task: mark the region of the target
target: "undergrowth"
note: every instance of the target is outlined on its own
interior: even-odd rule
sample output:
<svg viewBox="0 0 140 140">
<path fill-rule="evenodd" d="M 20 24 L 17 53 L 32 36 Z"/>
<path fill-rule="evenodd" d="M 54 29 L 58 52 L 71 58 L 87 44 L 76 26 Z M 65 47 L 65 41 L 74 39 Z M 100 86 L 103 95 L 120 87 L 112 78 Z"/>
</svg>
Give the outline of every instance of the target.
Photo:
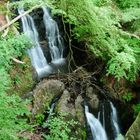
<svg viewBox="0 0 140 140">
<path fill-rule="evenodd" d="M 30 113 L 28 109 L 27 108 L 28 101 L 22 101 L 20 97 L 14 94 L 14 90 L 12 94 L 8 92 L 11 87 L 12 87 L 12 83 L 11 78 L 9 72 L 13 65 L 13 61 L 12 58 L 19 58 L 23 55 L 25 48 L 29 47 L 31 43 L 30 42 L 28 38 L 23 35 L 13 36 L 15 35 L 8 35 L 7 37 L 3 38 L 0 39 L 0 129 L 0 139 L 3 140 L 18 140 L 20 135 L 20 132 L 25 131 L 31 129 L 30 125 L 27 124 L 27 119 L 23 117 L 26 115 L 27 117 Z"/>
</svg>

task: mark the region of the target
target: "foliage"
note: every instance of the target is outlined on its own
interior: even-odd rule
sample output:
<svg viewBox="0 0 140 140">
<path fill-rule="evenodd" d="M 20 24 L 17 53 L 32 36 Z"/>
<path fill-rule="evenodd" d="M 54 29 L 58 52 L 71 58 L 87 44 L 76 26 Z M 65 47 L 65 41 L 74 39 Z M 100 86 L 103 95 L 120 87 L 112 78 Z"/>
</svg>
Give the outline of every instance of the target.
<svg viewBox="0 0 140 140">
<path fill-rule="evenodd" d="M 10 87 L 10 85 L 11 81 L 9 76 L 4 68 L 0 68 L 0 129 L 1 127 L 0 134 L 0 139 L 3 140 L 18 140 L 17 132 L 18 132 L 29 129 L 31 127 L 26 123 L 26 119 L 23 119 L 22 116 L 26 115 L 24 114 L 28 115 L 30 114 L 28 110 L 27 109 L 27 104 L 26 100 L 24 103 L 18 96 L 16 96 L 13 94 L 12 96 L 8 96 L 6 92 Z"/>
<path fill-rule="evenodd" d="M 11 62 L 13 62 L 12 58 L 16 58 L 20 59 L 20 57 L 25 53 L 24 49 L 32 45 L 29 39 L 24 35 L 19 35 L 15 36 L 11 33 L 10 33 L 4 38 L 0 38 L 0 84 L 0 129 L 1 127 L 0 134 L 0 139 L 3 140 L 18 140 L 19 138 L 18 133 L 24 130 L 31 129 L 31 128 L 27 123 L 27 119 L 24 118 L 25 115 L 29 115 L 30 113 L 27 107 L 28 102 L 26 101 L 22 101 L 20 97 L 14 94 L 14 92 L 10 93 L 8 92 L 11 87 L 12 87 L 12 83 L 11 78 L 9 72 L 11 68 L 12 70 L 13 63 Z"/>
<path fill-rule="evenodd" d="M 134 114 L 134 117 L 136 117 L 140 111 L 140 103 L 139 103 L 135 105 L 133 105 Z"/>
<path fill-rule="evenodd" d="M 135 1 L 129 0 L 116 0 L 116 1 L 118 4 L 120 8 L 129 8 L 136 7 L 136 8 L 140 7 L 140 1 L 138 0 L 133 0 Z"/>
<path fill-rule="evenodd" d="M 22 0 L 18 1 L 10 3 L 9 7 L 10 5 L 10 9 L 15 8 L 15 9 L 19 7 L 24 5 L 25 8 L 28 9 L 34 6 L 40 6 L 38 8 L 42 6 L 46 6 L 45 5 L 49 7 L 52 7 L 52 3 L 51 5 L 52 1 L 50 0 L 33 0 L 35 1 L 31 0 Z"/>
<path fill-rule="evenodd" d="M 118 80 L 121 78 L 125 78 L 128 80 L 133 81 L 136 79 L 140 66 L 139 59 L 137 54 L 140 53 L 139 46 L 140 46 L 139 38 L 131 37 L 131 34 L 128 33 L 124 31 L 121 27 L 122 17 L 126 17 L 125 21 L 129 21 L 128 20 L 127 18 L 131 15 L 130 21 L 134 20 L 135 18 L 139 19 L 140 15 L 138 10 L 134 14 L 130 13 L 130 10 L 126 11 L 125 12 L 118 9 L 118 8 L 113 1 L 105 0 L 102 4 L 102 0 L 77 0 L 79 1 L 71 0 L 60 0 L 55 4 L 57 5 L 59 9 L 63 10 L 65 14 L 64 14 L 66 21 L 75 26 L 72 30 L 73 34 L 77 40 L 81 42 L 85 42 L 86 47 L 92 51 L 97 57 L 101 57 L 103 59 L 107 62 L 107 73 L 115 76 Z M 128 40 L 137 40 L 139 43 L 134 47 L 138 50 L 137 53 L 134 51 Z"/>
<path fill-rule="evenodd" d="M 51 116 L 51 117 L 48 121 L 48 122 L 43 125 L 46 126 L 50 129 L 48 130 L 50 130 L 49 135 L 44 135 L 45 139 L 48 140 L 76 140 L 76 138 L 75 138 L 71 136 L 70 137 L 71 130 L 72 132 L 72 127 L 73 127 L 78 123 L 73 120 L 67 121 L 63 121 L 65 120 L 64 116 L 65 117 L 64 115 L 60 114 L 57 116 Z"/>
<path fill-rule="evenodd" d="M 20 35 L 15 37 L 10 35 L 11 36 L 9 36 L 6 38 L 1 39 L 0 42 L 1 46 L 0 44 L 0 68 L 3 67 L 4 67 L 8 70 L 11 66 L 12 62 L 12 58 L 21 57 L 22 54 L 25 53 L 24 50 L 26 48 L 31 44 L 28 38 L 24 35 Z"/>
<path fill-rule="evenodd" d="M 139 48 L 140 44 L 139 38 L 131 37 L 132 31 L 136 31 L 139 29 L 140 13 L 139 7 L 140 3 L 139 0 L 135 0 L 135 2 L 128 0 L 123 0 L 125 1 L 119 0 L 114 1 L 112 0 L 67 0 L 50 1 L 44 0 L 36 1 L 26 0 L 21 1 L 12 3 L 15 7 L 20 7 L 18 6 L 23 5 L 26 7 L 31 7 L 35 5 L 46 5 L 50 7 L 56 9 L 53 11 L 60 13 L 64 15 L 65 22 L 67 22 L 72 25 L 73 25 L 72 32 L 73 33 L 71 37 L 75 37 L 79 42 L 84 42 L 87 49 L 91 50 L 96 57 L 100 57 L 106 61 L 107 74 L 114 75 L 118 80 L 121 78 L 126 78 L 127 80 L 134 81 L 138 75 L 140 68 L 140 62 L 138 57 L 137 57 L 140 52 Z M 128 23 L 132 23 L 128 27 L 129 32 L 131 28 L 130 34 L 124 30 L 122 24 Z M 135 44 L 134 48 L 133 48 L 129 42 L 129 40 L 137 40 L 138 44 Z M 137 49 L 136 53 L 133 49 Z"/>
<path fill-rule="evenodd" d="M 132 100 L 133 96 L 131 92 L 127 92 L 129 93 L 124 93 L 122 97 L 122 99 L 126 102 L 128 102 Z"/>
<path fill-rule="evenodd" d="M 37 125 L 41 125 L 45 117 L 43 114 L 37 114 L 35 117 L 36 123 Z"/>
</svg>

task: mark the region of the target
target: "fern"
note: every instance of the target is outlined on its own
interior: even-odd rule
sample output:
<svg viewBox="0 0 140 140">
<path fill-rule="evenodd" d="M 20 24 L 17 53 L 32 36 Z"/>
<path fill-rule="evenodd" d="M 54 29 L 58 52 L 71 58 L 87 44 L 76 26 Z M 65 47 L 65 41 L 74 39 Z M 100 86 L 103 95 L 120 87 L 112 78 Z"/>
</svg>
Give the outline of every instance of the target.
<svg viewBox="0 0 140 140">
<path fill-rule="evenodd" d="M 24 49 L 32 45 L 31 44 L 31 43 L 29 39 L 24 35 L 20 35 L 15 37 L 10 36 L 4 39 L 1 39 L 0 42 L 1 46 L 0 44 L 0 66 L 2 67 L 6 67 L 4 68 L 9 69 L 11 65 L 10 65 L 12 62 L 11 58 L 14 57 L 14 58 L 19 57 L 25 52 Z"/>
<path fill-rule="evenodd" d="M 116 0 L 116 1 L 120 7 L 120 8 L 124 8 L 122 9 L 126 8 L 130 8 L 134 7 L 139 8 L 140 6 L 140 1 L 138 0 L 133 0 L 135 1 L 129 0 Z"/>
<path fill-rule="evenodd" d="M 0 86 L 0 131 L 0 139 L 3 140 L 18 140 L 19 138 L 18 133 L 21 131 L 26 130 L 32 128 L 27 124 L 27 120 L 23 117 L 25 114 L 28 115 L 31 113 L 27 110 L 27 103 L 26 101 L 22 101 L 21 98 L 16 95 L 12 93 L 8 93 L 8 92 L 12 85 L 11 83 L 12 83 L 9 73 L 8 74 L 9 71 L 12 67 L 12 60 L 11 58 L 21 57 L 25 52 L 25 48 L 27 48 L 31 46 L 31 43 L 29 39 L 24 35 L 13 36 L 12 34 L 10 35 L 9 35 L 5 38 L 1 38 L 0 41 Z"/>
<path fill-rule="evenodd" d="M 139 65 L 140 65 L 138 57 L 137 57 L 140 52 L 139 45 L 140 45 L 139 41 L 132 47 L 130 40 L 134 40 L 128 35 L 130 34 L 125 33 L 121 28 L 122 16 L 125 23 L 126 22 L 136 20 L 140 19 L 139 18 L 139 10 L 136 5 L 135 10 L 135 11 L 136 12 L 132 13 L 131 9 L 119 10 L 113 1 L 106 0 L 101 4 L 102 0 L 94 0 L 96 1 L 88 0 L 76 0 L 78 1 L 73 0 L 69 1 L 70 0 L 61 0 L 56 3 L 59 9 L 63 10 L 65 14 L 64 16 L 67 16 L 66 20 L 71 24 L 75 25 L 73 29 L 72 30 L 73 36 L 80 42 L 85 42 L 87 48 L 91 50 L 97 57 L 101 57 L 103 59 L 107 62 L 107 73 L 113 75 L 118 79 L 123 78 L 121 77 L 128 79 L 126 80 L 134 81 L 138 74 L 139 69 Z"/>
<path fill-rule="evenodd" d="M 25 130 L 30 129 L 30 126 L 26 124 L 26 119 L 24 119 L 20 118 L 25 114 L 29 115 L 30 114 L 28 110 L 27 109 L 27 103 L 22 101 L 19 97 L 14 95 L 10 96 L 8 96 L 6 92 L 10 88 L 11 84 L 11 82 L 10 77 L 4 68 L 0 68 L 0 129 L 0 139 L 3 140 L 18 140 L 18 137 L 17 132 Z"/>
</svg>

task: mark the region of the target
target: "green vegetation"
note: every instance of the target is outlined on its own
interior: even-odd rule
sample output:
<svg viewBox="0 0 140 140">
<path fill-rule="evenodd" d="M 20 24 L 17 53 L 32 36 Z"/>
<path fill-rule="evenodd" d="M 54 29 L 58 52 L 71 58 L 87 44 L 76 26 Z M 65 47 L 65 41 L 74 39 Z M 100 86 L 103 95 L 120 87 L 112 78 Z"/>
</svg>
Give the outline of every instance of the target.
<svg viewBox="0 0 140 140">
<path fill-rule="evenodd" d="M 129 93 L 124 93 L 122 97 L 122 98 L 124 101 L 125 102 L 129 102 L 134 98 L 131 92 L 127 92 Z"/>
<path fill-rule="evenodd" d="M 44 138 L 47 140 L 76 140 L 76 138 L 75 137 L 70 135 L 72 131 L 72 128 L 78 123 L 73 120 L 68 121 L 64 121 L 65 119 L 65 115 L 61 114 L 60 114 L 56 116 L 51 116 L 51 118 L 47 121 L 49 122 L 44 123 L 44 126 L 48 127 L 50 132 L 49 133 L 48 135 L 44 135 Z"/>
<path fill-rule="evenodd" d="M 24 114 L 29 115 L 30 113 L 27 109 L 27 103 L 29 102 L 24 101 L 24 102 L 16 95 L 14 95 L 14 94 L 10 96 L 7 95 L 12 93 L 7 93 L 8 90 L 11 86 L 11 80 L 9 75 L 5 69 L 1 67 L 0 70 L 0 128 L 1 126 L 0 135 L 0 139 L 3 140 L 16 140 L 18 139 L 18 135 L 17 133 L 21 131 L 29 129 L 30 127 L 26 122 L 27 120 L 23 118 Z"/>
<path fill-rule="evenodd" d="M 19 35 L 15 36 L 10 34 L 11 35 L 8 35 L 4 38 L 0 38 L 0 128 L 1 126 L 0 135 L 0 139 L 3 140 L 18 140 L 20 135 L 19 133 L 26 130 L 31 129 L 31 128 L 27 123 L 27 119 L 23 117 L 26 115 L 27 117 L 30 113 L 27 107 L 28 102 L 26 101 L 22 101 L 20 97 L 14 94 L 14 92 L 9 92 L 12 87 L 12 81 L 9 73 L 10 71 L 13 67 L 13 58 L 20 58 L 25 52 L 25 48 L 29 47 L 31 43 L 27 37 L 23 35 Z"/>
<path fill-rule="evenodd" d="M 138 12 L 140 16 L 140 11 L 138 11 L 132 14 L 128 8 L 125 12 L 120 10 L 115 4 L 114 2 L 109 0 L 103 1 L 97 0 L 99 1 L 87 0 L 80 0 L 76 1 L 72 0 L 60 0 L 57 4 L 59 8 L 63 10 L 65 14 L 66 17 L 68 18 L 67 21 L 72 24 L 75 25 L 72 31 L 75 38 L 82 42 L 85 42 L 86 47 L 91 50 L 94 54 L 95 56 L 100 57 L 106 61 L 107 74 L 109 74 L 113 75 L 119 80 L 120 78 L 124 78 L 128 80 L 133 81 L 135 80 L 138 74 L 138 72 L 140 68 L 140 62 L 138 56 L 140 52 L 140 39 L 135 37 L 130 33 L 124 31 L 122 24 L 121 26 L 122 19 L 123 21 L 122 17 L 127 17 L 129 22 L 133 22 L 136 16 L 138 20 L 139 19 Z M 131 18 L 130 20 L 129 18 L 131 14 Z M 137 10 L 137 7 L 136 9 L 133 10 Z M 127 22 L 126 19 L 125 22 Z"/>
<path fill-rule="evenodd" d="M 140 111 L 140 103 L 139 103 L 135 105 L 133 105 L 134 114 L 135 119 L 136 118 Z"/>
<path fill-rule="evenodd" d="M 83 44 L 82 48 L 87 48 L 87 51 L 92 52 L 93 57 L 101 58 L 106 64 L 106 75 L 112 75 L 119 80 L 123 78 L 129 81 L 134 82 L 139 75 L 140 69 L 140 1 L 138 0 L 70 0 L 22 0 L 18 2 L 10 2 L 8 9 L 0 5 L 1 13 L 7 13 L 10 15 L 10 19 L 13 15 L 12 12 L 13 8 L 16 8 L 21 5 L 25 5 L 26 10 L 34 6 L 39 6 L 46 5 L 52 8 L 53 13 L 59 13 L 63 15 L 63 21 L 71 25 L 69 40 L 70 39 L 74 38 Z M 27 117 L 30 113 L 27 109 L 28 102 L 24 101 L 18 96 L 28 88 L 26 87 L 22 87 L 22 82 L 23 78 L 20 73 L 12 73 L 12 69 L 16 67 L 13 58 L 22 59 L 25 55 L 25 49 L 31 46 L 31 43 L 28 38 L 24 35 L 15 35 L 10 31 L 6 37 L 0 37 L 0 124 L 1 128 L 0 133 L 0 140 L 15 140 L 19 139 L 19 133 L 30 128 L 31 127 L 27 124 L 26 115 Z M 64 140 L 75 139 L 69 135 L 71 132 L 71 128 L 76 124 L 73 120 L 65 122 L 63 115 L 58 115 L 57 117 L 53 117 L 48 121 L 47 126 L 49 129 L 49 134 L 43 136 L 48 140 L 57 140 L 61 139 Z M 27 65 L 24 66 L 19 64 L 22 75 L 26 74 L 26 81 L 31 80 L 27 77 L 31 77 L 26 70 Z M 129 102 L 133 98 L 131 93 L 127 93 L 122 96 L 125 102 Z M 39 114 L 36 116 L 37 124 L 40 125 L 45 116 Z M 134 111 L 136 116 L 140 110 L 140 104 L 138 104 L 133 106 Z M 13 92 L 14 86 L 19 86 L 18 93 Z M 32 85 L 26 85 L 30 88 Z"/>
</svg>

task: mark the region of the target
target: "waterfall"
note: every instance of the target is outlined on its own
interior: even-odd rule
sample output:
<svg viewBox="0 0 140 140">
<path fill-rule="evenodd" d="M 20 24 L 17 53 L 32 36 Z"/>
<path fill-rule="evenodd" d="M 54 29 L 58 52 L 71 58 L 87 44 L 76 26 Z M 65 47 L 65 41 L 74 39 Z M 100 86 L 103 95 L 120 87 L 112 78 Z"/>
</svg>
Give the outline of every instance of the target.
<svg viewBox="0 0 140 140">
<path fill-rule="evenodd" d="M 85 105 L 85 113 L 87 121 L 87 122 L 89 125 L 91 129 L 93 140 L 108 140 L 106 133 L 99 120 L 94 117 L 94 115 L 92 115 L 89 111 L 89 109 L 87 105 Z"/>
<path fill-rule="evenodd" d="M 113 127 L 113 131 L 115 140 L 119 140 L 118 135 L 119 137 L 120 131 L 118 121 L 117 111 L 112 102 L 108 102 L 110 103 L 111 111 L 111 122 Z"/>
<path fill-rule="evenodd" d="M 47 64 L 47 60 L 45 58 L 42 50 L 40 46 L 38 37 L 38 33 L 36 28 L 32 17 L 28 14 L 27 15 L 22 17 L 21 19 L 22 23 L 23 31 L 31 40 L 33 44 L 33 47 L 32 48 L 27 50 L 27 54 L 28 53 L 32 63 L 33 67 L 35 68 L 38 75 L 38 78 L 42 78 L 43 77 L 47 74 L 51 72 L 51 67 Z M 19 9 L 18 7 L 18 12 L 19 14 L 23 14 L 25 12 L 23 7 L 22 5 Z"/>
<path fill-rule="evenodd" d="M 111 140 L 123 140 L 123 136 L 121 134 L 118 121 L 117 111 L 115 107 L 111 101 L 106 100 L 101 102 L 98 114 L 98 119 L 103 125 L 106 132 L 108 136 L 108 139 Z"/>
<path fill-rule="evenodd" d="M 56 22 L 54 21 L 50 15 L 50 14 L 47 8 L 46 7 L 42 7 L 44 13 L 43 18 L 44 23 L 45 25 L 46 33 L 46 37 L 47 37 L 50 50 L 51 57 L 52 61 L 52 63 L 62 63 L 64 61 L 63 56 L 63 48 L 64 50 L 63 40 L 59 32 L 58 26 Z"/>
</svg>

